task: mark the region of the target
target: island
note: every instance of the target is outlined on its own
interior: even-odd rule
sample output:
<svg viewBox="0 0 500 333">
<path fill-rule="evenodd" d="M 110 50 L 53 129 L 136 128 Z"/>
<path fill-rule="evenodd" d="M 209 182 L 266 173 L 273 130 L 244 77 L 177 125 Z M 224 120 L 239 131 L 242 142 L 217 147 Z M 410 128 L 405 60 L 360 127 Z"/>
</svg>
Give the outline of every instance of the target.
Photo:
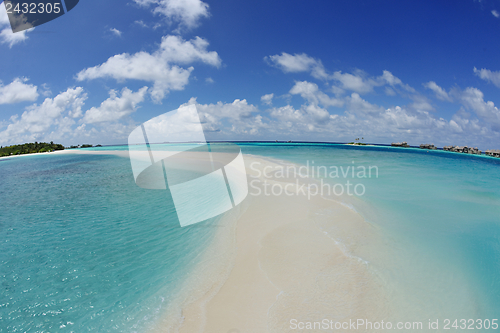
<svg viewBox="0 0 500 333">
<path fill-rule="evenodd" d="M 64 150 L 64 146 L 60 144 L 56 144 L 52 141 L 49 143 L 41 142 L 27 143 L 18 145 L 4 146 L 6 147 L 0 146 L 0 157 L 15 155 L 38 153 L 50 152 L 58 150 Z"/>
</svg>

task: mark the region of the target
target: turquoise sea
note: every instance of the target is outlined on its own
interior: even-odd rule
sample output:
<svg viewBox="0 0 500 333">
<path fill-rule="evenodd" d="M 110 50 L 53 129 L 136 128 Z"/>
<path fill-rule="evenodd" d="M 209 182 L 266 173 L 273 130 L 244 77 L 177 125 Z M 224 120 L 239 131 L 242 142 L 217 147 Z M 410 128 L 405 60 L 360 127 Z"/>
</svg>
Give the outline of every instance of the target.
<svg viewBox="0 0 500 333">
<path fill-rule="evenodd" d="M 145 190 L 135 185 L 129 159 L 112 155 L 47 154 L 0 159 L 0 332 L 143 332 L 186 292 L 185 280 L 217 230 L 218 218 L 180 229 L 168 191 Z M 447 152 L 385 147 L 357 147 L 329 144 L 239 143 L 243 153 L 257 155 L 303 164 L 314 162 L 314 166 L 377 166 L 379 177 L 365 178 L 350 177 L 353 183 L 362 183 L 366 190 L 363 196 L 338 198 L 346 205 L 357 211 L 384 236 L 383 244 L 374 250 L 361 247 L 352 250 L 353 254 L 364 260 L 386 285 L 404 320 L 453 319 L 500 319 L 500 159 L 457 154 Z M 349 246 L 350 235 L 339 234 L 337 240 Z M 96 148 L 92 150 L 126 150 L 127 146 Z M 324 179 L 329 182 L 344 182 L 346 179 Z M 336 237 L 335 230 L 326 230 Z"/>
</svg>

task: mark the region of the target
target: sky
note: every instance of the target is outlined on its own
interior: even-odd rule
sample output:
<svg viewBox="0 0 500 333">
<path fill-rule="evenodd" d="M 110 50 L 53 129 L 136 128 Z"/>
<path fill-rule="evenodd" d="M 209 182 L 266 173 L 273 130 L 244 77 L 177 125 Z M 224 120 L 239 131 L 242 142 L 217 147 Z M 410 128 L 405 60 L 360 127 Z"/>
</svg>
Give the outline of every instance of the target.
<svg viewBox="0 0 500 333">
<path fill-rule="evenodd" d="M 184 105 L 196 104 L 208 140 L 259 141 L 275 140 L 349 142 L 361 137 L 363 142 L 388 144 L 405 140 L 410 144 L 465 145 L 487 149 L 500 149 L 500 44 L 497 39 L 500 28 L 500 0 L 397 1 L 341 0 L 312 1 L 294 0 L 273 1 L 167 0 L 84 0 L 65 15 L 28 31 L 12 34 L 4 4 L 0 4 L 0 83 L 0 146 L 38 141 L 72 144 L 125 144 L 131 131 L 143 122 Z"/>
</svg>

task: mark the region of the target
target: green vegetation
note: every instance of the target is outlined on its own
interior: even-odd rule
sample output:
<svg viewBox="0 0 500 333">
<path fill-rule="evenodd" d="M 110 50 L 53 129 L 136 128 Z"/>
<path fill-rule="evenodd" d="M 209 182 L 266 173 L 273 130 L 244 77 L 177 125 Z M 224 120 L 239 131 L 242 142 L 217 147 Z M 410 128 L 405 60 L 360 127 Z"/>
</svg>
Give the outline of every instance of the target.
<svg viewBox="0 0 500 333">
<path fill-rule="evenodd" d="M 94 146 L 90 144 L 84 144 L 80 145 L 73 145 L 65 148 L 71 149 L 80 148 L 84 148 L 99 147 L 103 147 L 99 144 L 95 146 Z"/>
<path fill-rule="evenodd" d="M 60 144 L 55 144 L 51 141 L 50 143 L 40 142 L 31 143 L 27 143 L 20 145 L 15 145 L 3 147 L 0 147 L 0 157 L 13 155 L 28 154 L 35 153 L 50 152 L 56 150 L 64 150 L 64 146 Z"/>
<path fill-rule="evenodd" d="M 360 138 L 356 138 L 355 141 L 357 142 L 350 142 L 347 144 L 352 145 L 367 145 L 367 144 L 360 142 Z M 361 138 L 361 140 L 364 140 L 364 138 Z"/>
</svg>

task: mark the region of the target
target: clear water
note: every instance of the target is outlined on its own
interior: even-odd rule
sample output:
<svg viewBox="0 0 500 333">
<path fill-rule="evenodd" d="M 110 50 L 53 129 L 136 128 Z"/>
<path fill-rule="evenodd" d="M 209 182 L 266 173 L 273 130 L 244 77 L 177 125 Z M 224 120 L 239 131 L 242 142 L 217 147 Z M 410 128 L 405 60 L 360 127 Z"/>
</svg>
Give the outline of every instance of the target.
<svg viewBox="0 0 500 333">
<path fill-rule="evenodd" d="M 186 276 L 211 239 L 215 228 L 180 227 L 167 191 L 143 190 L 135 185 L 128 159 L 110 155 L 49 155 L 0 159 L 0 332 L 39 332 L 46 331 L 69 332 L 143 332 L 177 296 Z M 302 164 L 314 160 L 315 165 L 340 166 L 378 166 L 378 178 L 352 179 L 365 185 L 366 193 L 360 198 L 344 198 L 385 236 L 386 244 L 377 251 L 358 252 L 394 291 L 393 297 L 409 308 L 416 307 L 424 309 L 431 301 L 437 317 L 463 315 L 460 301 L 473 302 L 474 318 L 500 318 L 500 160 L 437 151 L 316 144 L 298 144 L 294 145 L 239 143 L 243 153 L 271 157 Z M 92 150 L 127 150 L 126 146 L 96 148 Z M 205 224 L 217 224 L 215 219 Z"/>
<path fill-rule="evenodd" d="M 385 236 L 385 243 L 375 249 L 371 248 L 360 249 L 356 255 L 369 262 L 374 271 L 385 281 L 400 315 L 398 320 L 417 320 L 426 322 L 430 319 L 491 319 L 500 317 L 500 159 L 474 156 L 438 151 L 385 147 L 356 147 L 340 145 L 306 144 L 288 145 L 266 144 L 247 144 L 242 147 L 242 152 L 280 158 L 304 165 L 309 161 L 309 165 L 346 167 L 353 166 L 378 166 L 378 177 L 360 179 L 350 173 L 347 177 L 353 184 L 362 183 L 366 189 L 364 196 L 343 196 L 341 200 L 358 211 Z M 343 176 L 339 179 L 325 178 L 326 182 L 345 183 Z"/>
<path fill-rule="evenodd" d="M 56 155 L 52 156 L 29 156 L 0 161 L 0 319 L 0 332 L 75 332 L 144 331 L 149 324 L 176 294 L 192 263 L 210 240 L 211 228 L 180 228 L 168 192 L 145 190 L 135 185 L 128 159 L 110 155 Z M 217 222 L 208 220 L 205 224 Z"/>
</svg>

